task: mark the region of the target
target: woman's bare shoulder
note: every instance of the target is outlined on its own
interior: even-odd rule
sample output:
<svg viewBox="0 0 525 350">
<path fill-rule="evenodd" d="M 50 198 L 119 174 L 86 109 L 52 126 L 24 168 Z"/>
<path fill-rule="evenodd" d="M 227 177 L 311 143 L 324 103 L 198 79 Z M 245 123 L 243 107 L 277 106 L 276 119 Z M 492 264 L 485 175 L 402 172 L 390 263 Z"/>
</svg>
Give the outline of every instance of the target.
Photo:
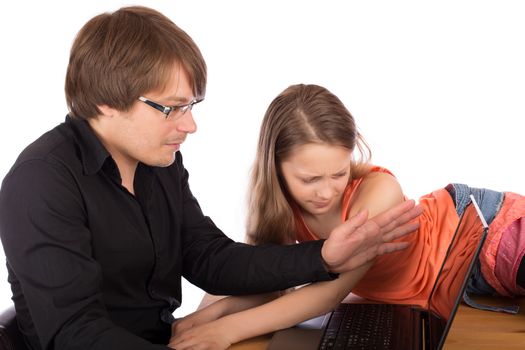
<svg viewBox="0 0 525 350">
<path fill-rule="evenodd" d="M 369 211 L 369 216 L 372 217 L 404 201 L 404 196 L 400 185 L 396 178 L 388 173 L 380 172 L 371 172 L 365 176 L 356 195 L 351 210 L 351 215 L 355 215 L 359 211 L 366 209 Z"/>
</svg>

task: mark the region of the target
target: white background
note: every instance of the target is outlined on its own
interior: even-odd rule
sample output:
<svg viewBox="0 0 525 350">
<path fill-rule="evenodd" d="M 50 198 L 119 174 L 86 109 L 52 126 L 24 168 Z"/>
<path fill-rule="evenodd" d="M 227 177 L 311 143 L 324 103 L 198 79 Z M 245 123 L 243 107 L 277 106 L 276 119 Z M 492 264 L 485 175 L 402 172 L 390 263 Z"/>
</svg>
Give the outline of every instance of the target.
<svg viewBox="0 0 525 350">
<path fill-rule="evenodd" d="M 201 49 L 210 69 L 206 101 L 195 108 L 194 113 L 199 129 L 182 147 L 193 191 L 205 212 L 233 239 L 243 241 L 246 186 L 262 115 L 270 101 L 288 85 L 301 82 L 324 85 L 341 98 L 352 113 L 373 151 L 373 162 L 393 170 L 409 197 L 416 198 L 451 182 L 462 182 L 474 186 L 525 193 L 523 147 L 525 108 L 525 6 L 519 1 L 285 1 L 211 1 L 145 1 L 140 3 L 160 10 L 191 35 Z M 66 111 L 63 85 L 69 50 L 76 33 L 87 20 L 103 11 L 112 11 L 131 3 L 123 1 L 17 1 L 4 2 L 0 12 L 1 53 L 0 58 L 0 180 L 4 176 L 22 149 L 41 134 L 63 121 Z M 204 292 L 184 283 L 183 306 L 174 315 L 181 316 L 196 308 Z M 10 291 L 4 267 L 0 271 L 0 309 L 9 306 Z"/>
</svg>

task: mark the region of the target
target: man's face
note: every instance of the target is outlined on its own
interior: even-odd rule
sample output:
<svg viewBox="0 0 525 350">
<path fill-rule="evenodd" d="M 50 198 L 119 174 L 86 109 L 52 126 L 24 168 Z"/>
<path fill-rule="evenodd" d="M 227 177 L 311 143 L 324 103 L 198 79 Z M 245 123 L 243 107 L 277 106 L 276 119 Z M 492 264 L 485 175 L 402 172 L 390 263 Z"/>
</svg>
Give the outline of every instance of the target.
<svg viewBox="0 0 525 350">
<path fill-rule="evenodd" d="M 141 101 L 137 101 L 128 112 L 117 112 L 107 129 L 109 137 L 102 137 L 106 147 L 121 169 L 129 166 L 133 167 L 139 162 L 152 166 L 166 167 L 174 163 L 175 153 L 179 150 L 187 135 L 196 131 L 196 126 L 192 113 L 189 109 L 183 114 L 179 112 L 172 112 L 168 118 L 160 111 Z M 185 105 L 194 100 L 193 90 L 185 70 L 180 67 L 172 70 L 172 74 L 166 87 L 163 91 L 146 93 L 143 97 L 165 106 L 176 106 Z"/>
</svg>

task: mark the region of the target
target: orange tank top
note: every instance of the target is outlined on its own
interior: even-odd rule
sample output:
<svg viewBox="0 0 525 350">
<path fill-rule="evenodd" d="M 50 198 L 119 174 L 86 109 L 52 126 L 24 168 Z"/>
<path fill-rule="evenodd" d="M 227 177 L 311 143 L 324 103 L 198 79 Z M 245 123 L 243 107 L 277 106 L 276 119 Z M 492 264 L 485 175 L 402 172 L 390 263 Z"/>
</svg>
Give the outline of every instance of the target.
<svg viewBox="0 0 525 350">
<path fill-rule="evenodd" d="M 367 299 L 391 303 L 419 305 L 425 307 L 434 282 L 459 220 L 453 201 L 446 189 L 440 189 L 418 199 L 424 211 L 419 218 L 420 228 L 415 232 L 398 240 L 411 242 L 410 247 L 402 251 L 384 255 L 376 258 L 373 265 L 352 292 Z M 297 231 L 297 241 L 301 242 L 318 239 L 314 232 L 310 231 L 303 219 L 299 208 L 293 208 Z M 345 190 L 342 199 L 343 203 L 341 217 L 343 222 L 347 217 L 353 196 L 364 179 L 360 178 L 350 182 Z M 391 174 L 387 169 L 375 167 L 370 171 L 377 171 Z M 474 229 L 472 234 L 479 234 Z M 476 215 L 469 212 L 467 215 Z"/>
</svg>

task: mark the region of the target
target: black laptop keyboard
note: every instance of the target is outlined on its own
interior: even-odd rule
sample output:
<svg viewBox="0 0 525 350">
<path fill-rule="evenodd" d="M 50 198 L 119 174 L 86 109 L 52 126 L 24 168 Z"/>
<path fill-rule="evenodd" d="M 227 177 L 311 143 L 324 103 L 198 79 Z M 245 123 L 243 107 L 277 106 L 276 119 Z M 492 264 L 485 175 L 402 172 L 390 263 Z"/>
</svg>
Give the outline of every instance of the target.
<svg viewBox="0 0 525 350">
<path fill-rule="evenodd" d="M 333 312 L 325 331 L 319 347 L 320 350 L 345 349 L 387 349 L 391 348 L 394 306 L 390 304 L 345 304 L 343 303 Z"/>
</svg>

